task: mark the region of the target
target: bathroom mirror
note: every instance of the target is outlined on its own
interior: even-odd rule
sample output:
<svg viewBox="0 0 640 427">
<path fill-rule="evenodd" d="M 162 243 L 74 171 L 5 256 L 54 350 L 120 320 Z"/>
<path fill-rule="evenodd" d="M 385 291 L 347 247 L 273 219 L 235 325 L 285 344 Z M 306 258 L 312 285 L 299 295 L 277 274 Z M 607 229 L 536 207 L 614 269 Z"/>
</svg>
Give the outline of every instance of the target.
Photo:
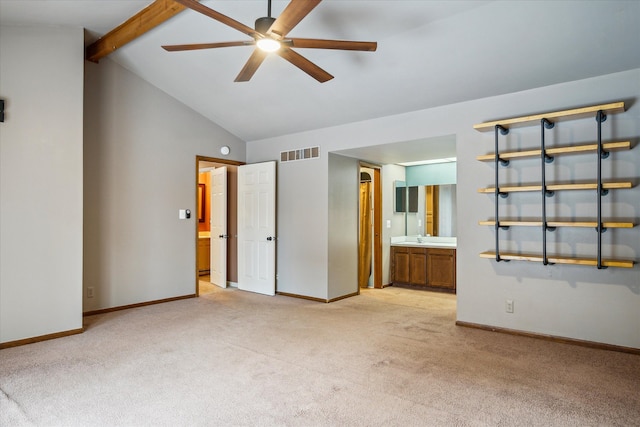
<svg viewBox="0 0 640 427">
<path fill-rule="evenodd" d="M 407 187 L 405 181 L 394 181 L 394 187 L 395 191 L 394 196 L 394 212 L 399 213 L 409 212 L 410 213 L 414 213 L 418 212 L 419 194 L 419 187 L 415 186 L 411 187 Z"/>
<path fill-rule="evenodd" d="M 198 221 L 202 223 L 205 222 L 206 202 L 206 187 L 204 183 L 199 183 L 198 186 Z"/>
<path fill-rule="evenodd" d="M 427 235 L 447 237 L 456 237 L 456 184 L 442 184 L 440 185 L 431 185 L 408 187 L 416 190 L 412 190 L 417 194 L 416 211 L 406 213 L 406 235 Z"/>
<path fill-rule="evenodd" d="M 399 213 L 403 213 L 407 211 L 407 201 L 406 182 L 397 180 L 394 183 L 394 212 Z"/>
</svg>

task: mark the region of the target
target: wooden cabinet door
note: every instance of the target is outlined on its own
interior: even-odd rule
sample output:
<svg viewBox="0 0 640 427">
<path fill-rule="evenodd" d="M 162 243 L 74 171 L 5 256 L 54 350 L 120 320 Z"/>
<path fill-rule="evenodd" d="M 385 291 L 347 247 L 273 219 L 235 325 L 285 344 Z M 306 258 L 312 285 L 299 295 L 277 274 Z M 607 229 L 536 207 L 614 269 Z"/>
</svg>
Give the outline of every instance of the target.
<svg viewBox="0 0 640 427">
<path fill-rule="evenodd" d="M 427 259 L 428 286 L 437 287 L 455 290 L 456 288 L 456 251 L 453 249 L 432 249 L 429 249 Z"/>
<path fill-rule="evenodd" d="M 427 285 L 427 249 L 421 248 L 410 248 L 410 265 L 409 269 L 410 273 L 409 283 L 414 285 L 425 286 Z"/>
<path fill-rule="evenodd" d="M 209 273 L 210 267 L 210 243 L 209 238 L 198 238 L 198 265 L 199 275 L 205 275 Z"/>
<path fill-rule="evenodd" d="M 409 273 L 410 269 L 409 254 L 409 248 L 397 247 L 391 247 L 391 258 L 392 263 L 391 268 L 391 281 L 397 283 L 409 283 Z"/>
</svg>

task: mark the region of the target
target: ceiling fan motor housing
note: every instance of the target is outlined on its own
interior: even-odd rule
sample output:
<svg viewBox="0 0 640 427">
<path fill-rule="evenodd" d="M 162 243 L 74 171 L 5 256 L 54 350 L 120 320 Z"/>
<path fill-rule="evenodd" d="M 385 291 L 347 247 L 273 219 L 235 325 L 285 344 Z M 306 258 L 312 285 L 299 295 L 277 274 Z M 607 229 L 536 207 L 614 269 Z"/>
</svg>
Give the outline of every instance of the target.
<svg viewBox="0 0 640 427">
<path fill-rule="evenodd" d="M 266 35 L 267 32 L 270 28 L 275 20 L 275 18 L 271 17 L 262 17 L 255 20 L 255 30 L 260 33 L 264 35 Z"/>
</svg>

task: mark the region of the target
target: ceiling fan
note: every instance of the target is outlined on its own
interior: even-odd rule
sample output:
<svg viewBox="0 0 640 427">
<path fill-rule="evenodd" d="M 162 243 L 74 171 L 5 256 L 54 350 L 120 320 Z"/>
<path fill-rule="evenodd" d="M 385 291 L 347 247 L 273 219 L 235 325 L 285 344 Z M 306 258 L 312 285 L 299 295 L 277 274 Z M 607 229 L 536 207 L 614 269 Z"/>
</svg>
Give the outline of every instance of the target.
<svg viewBox="0 0 640 427">
<path fill-rule="evenodd" d="M 189 8 L 235 29 L 251 37 L 253 40 L 212 43 L 173 45 L 167 45 L 161 46 L 168 51 L 179 51 L 253 45 L 257 46 L 236 78 L 235 82 L 249 81 L 269 53 L 273 52 L 297 67 L 321 83 L 330 80 L 333 76 L 292 49 L 293 48 L 309 48 L 366 51 L 376 51 L 377 43 L 373 42 L 296 38 L 285 37 L 291 30 L 321 2 L 321 0 L 291 0 L 282 13 L 276 18 L 271 17 L 271 0 L 268 0 L 268 16 L 259 18 L 255 22 L 255 29 L 247 26 L 208 7 L 201 4 L 196 0 L 174 0 Z"/>
</svg>

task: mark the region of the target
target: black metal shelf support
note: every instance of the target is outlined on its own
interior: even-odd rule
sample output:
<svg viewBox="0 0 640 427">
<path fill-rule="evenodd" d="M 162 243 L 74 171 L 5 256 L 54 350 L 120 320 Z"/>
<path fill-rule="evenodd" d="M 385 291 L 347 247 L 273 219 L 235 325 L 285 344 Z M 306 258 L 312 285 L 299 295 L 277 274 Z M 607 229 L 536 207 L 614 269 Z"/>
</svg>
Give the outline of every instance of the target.
<svg viewBox="0 0 640 427">
<path fill-rule="evenodd" d="M 602 123 L 606 120 L 606 116 L 601 109 L 596 113 L 597 131 L 597 230 L 597 269 L 606 269 L 607 267 L 602 264 L 602 235 L 606 230 L 602 224 L 602 196 L 606 196 L 609 190 L 603 189 L 602 180 L 602 159 L 606 159 L 610 153 L 603 150 L 601 129 L 602 127 Z"/>
<path fill-rule="evenodd" d="M 541 129 L 541 196 L 542 218 L 542 235 L 543 257 L 543 265 L 549 265 L 547 254 L 547 231 L 555 231 L 555 227 L 549 227 L 547 223 L 546 202 L 546 198 L 554 195 L 554 191 L 548 191 L 546 184 L 546 169 L 545 164 L 553 162 L 554 158 L 546 154 L 545 137 L 545 129 L 550 129 L 554 128 L 554 123 L 545 118 L 542 118 L 540 123 Z"/>
<path fill-rule="evenodd" d="M 495 134 L 495 195 L 494 199 L 495 207 L 495 258 L 497 262 L 503 261 L 507 262 L 510 260 L 504 260 L 500 258 L 499 243 L 499 230 L 506 230 L 510 227 L 500 225 L 499 214 L 499 198 L 506 198 L 509 193 L 501 193 L 499 187 L 499 165 L 505 166 L 505 167 L 509 165 L 509 160 L 500 159 L 499 152 L 499 134 L 506 135 L 510 132 L 508 129 L 499 125 L 496 125 L 494 130 Z"/>
</svg>

